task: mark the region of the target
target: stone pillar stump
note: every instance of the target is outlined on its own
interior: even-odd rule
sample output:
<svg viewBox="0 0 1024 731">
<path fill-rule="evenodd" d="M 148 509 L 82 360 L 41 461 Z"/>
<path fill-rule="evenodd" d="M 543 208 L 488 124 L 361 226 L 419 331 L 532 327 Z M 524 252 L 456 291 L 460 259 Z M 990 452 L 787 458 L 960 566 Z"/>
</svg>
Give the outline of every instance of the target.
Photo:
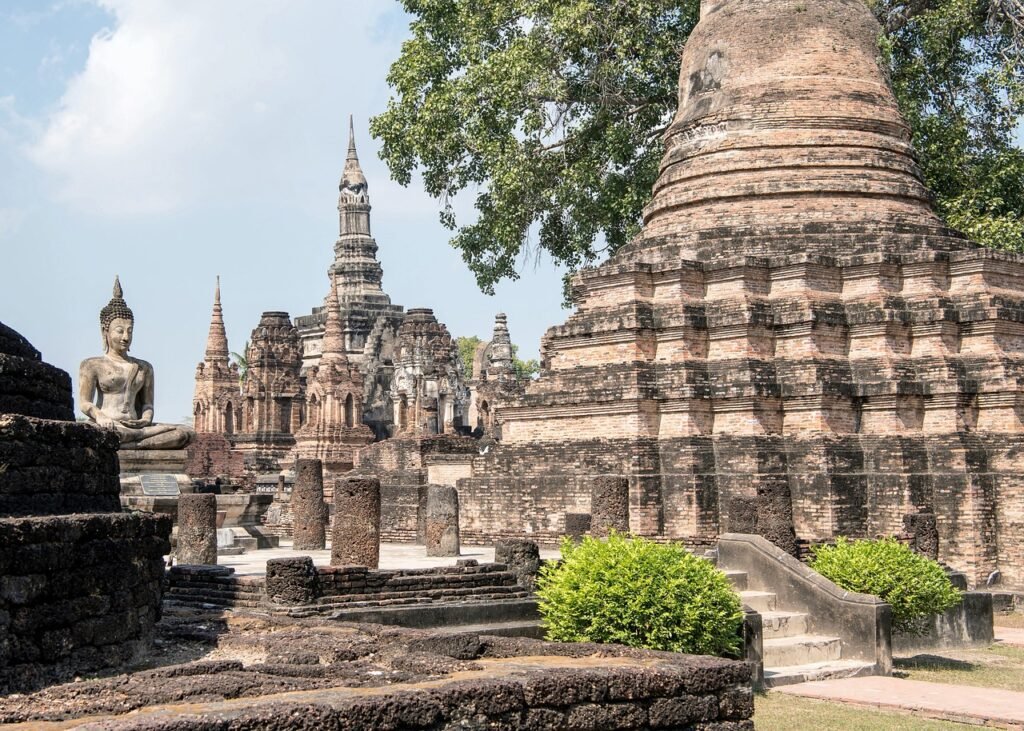
<svg viewBox="0 0 1024 731">
<path fill-rule="evenodd" d="M 217 565 L 216 496 L 212 494 L 188 494 L 179 496 L 178 509 L 178 526 L 176 559 L 179 564 L 194 565 Z"/>
<path fill-rule="evenodd" d="M 607 537 L 611 530 L 624 534 L 629 532 L 629 483 L 627 477 L 614 475 L 596 476 L 592 482 L 591 535 L 598 537 Z"/>
<path fill-rule="evenodd" d="M 326 546 L 326 527 L 328 520 L 328 510 L 324 500 L 323 469 L 321 459 L 297 459 L 296 464 L 296 477 L 291 496 L 291 503 L 293 515 L 293 549 L 302 551 L 313 550 L 323 550 Z"/>
<path fill-rule="evenodd" d="M 354 565 L 378 568 L 380 549 L 380 516 L 381 512 L 380 481 L 375 478 L 343 478 L 336 481 L 334 494 L 335 516 L 332 534 L 331 566 Z"/>
<path fill-rule="evenodd" d="M 300 556 L 268 560 L 266 568 L 265 590 L 268 597 L 273 603 L 293 606 L 311 604 L 321 595 L 318 573 L 310 556 Z"/>
<path fill-rule="evenodd" d="M 928 558 L 937 560 L 939 553 L 939 536 L 936 515 L 928 509 L 923 509 L 915 514 L 907 514 L 903 516 L 904 531 L 910 537 L 912 550 Z"/>
<path fill-rule="evenodd" d="M 451 486 L 429 485 L 427 493 L 425 536 L 426 555 L 433 557 L 460 556 L 459 516 L 459 500 L 457 490 Z"/>
<path fill-rule="evenodd" d="M 534 588 L 541 563 L 539 548 L 535 542 L 522 539 L 510 539 L 499 541 L 495 545 L 495 563 L 504 564 L 516 575 L 518 584 L 531 590 Z"/>
</svg>

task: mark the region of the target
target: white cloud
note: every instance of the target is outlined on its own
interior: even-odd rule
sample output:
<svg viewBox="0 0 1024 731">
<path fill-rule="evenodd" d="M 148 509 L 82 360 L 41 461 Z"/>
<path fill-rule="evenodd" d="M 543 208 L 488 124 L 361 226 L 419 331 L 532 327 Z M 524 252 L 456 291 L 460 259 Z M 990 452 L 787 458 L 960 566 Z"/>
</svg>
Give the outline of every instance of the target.
<svg viewBox="0 0 1024 731">
<path fill-rule="evenodd" d="M 55 177 L 62 198 L 78 208 L 114 217 L 174 212 L 207 198 L 249 199 L 295 194 L 288 177 L 324 149 L 325 139 L 339 144 L 346 110 L 362 111 L 363 118 L 384 105 L 372 97 L 379 96 L 394 43 L 375 43 L 380 16 L 397 11 L 392 3 L 322 2 L 315 0 L 96 0 L 116 18 L 113 29 L 92 39 L 85 68 L 70 81 L 60 104 L 28 151 L 32 160 Z"/>
</svg>

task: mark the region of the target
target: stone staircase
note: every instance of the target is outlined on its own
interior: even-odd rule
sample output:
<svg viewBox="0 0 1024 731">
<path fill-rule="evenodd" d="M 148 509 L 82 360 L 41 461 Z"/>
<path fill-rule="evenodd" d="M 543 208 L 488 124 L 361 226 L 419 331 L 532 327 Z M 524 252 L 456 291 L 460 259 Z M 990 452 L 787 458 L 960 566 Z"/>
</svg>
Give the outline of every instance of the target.
<svg viewBox="0 0 1024 731">
<path fill-rule="evenodd" d="M 341 609 L 330 615 L 333 620 L 351 622 L 366 622 L 432 630 L 449 634 L 469 633 L 491 635 L 542 638 L 543 632 L 535 599 L 529 598 L 525 595 L 512 598 L 455 602 L 440 602 L 435 604 Z"/>
<path fill-rule="evenodd" d="M 762 656 L 764 667 L 764 683 L 767 688 L 815 680 L 875 674 L 875 664 L 862 660 L 843 659 L 843 641 L 839 635 L 814 633 L 810 628 L 809 615 L 799 607 L 780 607 L 776 592 L 750 589 L 748 573 L 744 571 L 724 570 L 745 606 L 760 615 L 762 631 Z"/>
<path fill-rule="evenodd" d="M 236 576 L 232 568 L 220 566 L 201 566 L 179 565 L 170 568 L 167 573 L 164 600 L 165 605 L 171 607 L 184 607 L 203 610 L 220 609 L 260 609 L 264 606 L 262 576 Z"/>
</svg>

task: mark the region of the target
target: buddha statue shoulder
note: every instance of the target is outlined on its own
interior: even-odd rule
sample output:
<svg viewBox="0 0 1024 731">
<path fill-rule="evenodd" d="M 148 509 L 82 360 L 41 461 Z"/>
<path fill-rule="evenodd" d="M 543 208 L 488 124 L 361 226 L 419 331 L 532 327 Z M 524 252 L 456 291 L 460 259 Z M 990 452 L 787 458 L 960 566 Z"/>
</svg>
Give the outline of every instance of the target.
<svg viewBox="0 0 1024 731">
<path fill-rule="evenodd" d="M 133 338 L 134 316 L 124 299 L 120 281 L 115 277 L 113 297 L 100 313 L 100 323 L 104 349 L 104 355 L 85 359 L 81 362 L 79 372 L 79 402 L 81 412 L 98 427 L 117 431 L 123 449 L 181 449 L 194 440 L 195 432 L 189 426 L 154 423 L 154 371 L 152 365 L 146 361 L 127 355 Z"/>
</svg>

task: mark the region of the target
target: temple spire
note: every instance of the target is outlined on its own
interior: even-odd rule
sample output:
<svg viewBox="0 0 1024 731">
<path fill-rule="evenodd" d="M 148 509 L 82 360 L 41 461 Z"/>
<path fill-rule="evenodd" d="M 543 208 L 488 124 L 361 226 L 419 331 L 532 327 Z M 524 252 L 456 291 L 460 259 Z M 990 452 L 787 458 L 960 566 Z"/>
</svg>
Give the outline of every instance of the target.
<svg viewBox="0 0 1024 731">
<path fill-rule="evenodd" d="M 345 345 L 337 287 L 336 275 L 331 272 L 331 284 L 328 295 L 325 301 L 326 318 L 320 363 L 321 367 L 331 363 L 347 363 L 347 357 L 345 351 Z"/>
<path fill-rule="evenodd" d="M 206 362 L 220 362 L 226 366 L 230 356 L 224 323 L 221 302 L 219 274 L 216 279 L 215 293 L 210 325 L 207 342 L 205 357 Z"/>
<path fill-rule="evenodd" d="M 355 143 L 354 132 L 354 126 L 353 115 L 349 114 L 349 136 L 348 153 L 347 160 L 354 160 L 358 165 L 358 160 Z"/>
</svg>

